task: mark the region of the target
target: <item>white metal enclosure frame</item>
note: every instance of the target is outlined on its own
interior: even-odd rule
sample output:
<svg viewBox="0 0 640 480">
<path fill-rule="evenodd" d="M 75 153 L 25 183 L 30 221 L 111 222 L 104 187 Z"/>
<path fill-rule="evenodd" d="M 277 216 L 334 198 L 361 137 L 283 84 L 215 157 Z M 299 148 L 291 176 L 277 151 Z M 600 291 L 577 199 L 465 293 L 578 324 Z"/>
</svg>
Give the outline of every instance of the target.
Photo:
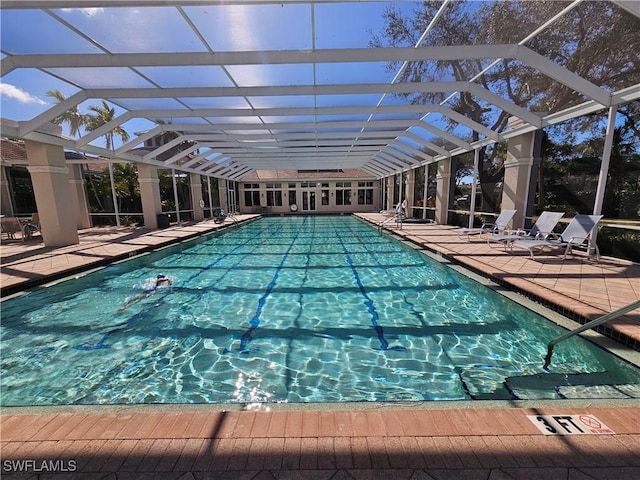
<svg viewBox="0 0 640 480">
<path fill-rule="evenodd" d="M 429 29 L 414 47 L 388 48 L 351 47 L 322 48 L 316 44 L 320 27 L 315 12 L 321 6 L 347 2 L 242 0 L 204 2 L 191 0 L 2 0 L 0 14 L 9 15 L 15 10 L 34 10 L 54 22 L 59 30 L 86 44 L 81 53 L 39 51 L 25 52 L 3 41 L 1 66 L 2 78 L 20 69 L 33 69 L 78 88 L 75 94 L 25 121 L 3 121 L 0 127 L 3 136 L 57 144 L 67 149 L 238 181 L 252 170 L 360 168 L 379 178 L 466 152 L 595 111 L 608 110 L 640 98 L 640 84 L 630 85 L 619 91 L 608 91 L 527 47 L 525 43 L 581 2 L 574 2 L 516 44 L 498 45 L 420 46 Z M 444 80 L 436 83 L 397 82 L 398 75 L 389 81 L 342 80 L 341 75 L 324 76 L 330 67 L 367 71 L 372 64 L 400 63 L 440 60 L 478 60 L 486 63 L 485 72 L 502 60 L 512 60 L 575 90 L 585 99 L 581 104 L 545 116 L 522 107 L 476 83 L 479 75 L 466 81 Z M 217 50 L 193 13 L 205 7 L 283 7 L 294 5 L 309 11 L 309 23 L 297 27 L 309 48 L 265 49 L 226 51 Z M 162 51 L 149 50 L 120 52 L 109 48 L 81 22 L 67 15 L 68 9 L 109 9 L 115 14 L 134 8 L 149 16 L 159 11 L 176 17 L 190 37 L 198 42 L 189 51 L 170 51 L 170 44 Z M 409 94 L 439 91 L 450 96 L 462 91 L 520 120 L 519 125 L 500 133 L 454 110 L 446 104 L 413 104 L 390 100 L 397 94 Z M 76 139 L 43 134 L 44 125 L 67 111 L 95 98 L 118 106 L 122 111 L 113 121 Z M 112 151 L 96 145 L 96 140 L 107 132 L 134 119 L 145 119 L 155 125 Z M 208 87 L 197 81 L 176 87 L 164 82 L 159 73 L 181 68 L 220 74 L 223 80 Z M 176 132 L 177 138 L 141 156 L 130 152 L 152 137 L 166 132 Z M 293 72 L 291 79 L 274 83 L 246 80 L 267 68 Z M 128 79 L 110 87 L 92 85 L 96 71 Z M 636 18 L 640 29 L 640 8 L 637 2 L 609 1 Z M 174 157 L 160 161 L 157 156 L 187 140 L 192 146 Z M 449 119 L 461 126 L 460 131 L 448 131 L 433 117 Z M 175 164 L 187 152 L 196 156 L 182 165 Z M 338 102 L 349 95 L 368 102 Z M 20 27 L 37 33 L 39 26 L 33 24 Z M 197 106 L 211 103 L 212 98 L 226 106 Z M 139 35 L 159 36 L 159 32 L 143 31 Z M 472 142 L 470 132 L 476 132 L 478 140 Z M 441 11 L 450 2 L 443 1 Z"/>
</svg>

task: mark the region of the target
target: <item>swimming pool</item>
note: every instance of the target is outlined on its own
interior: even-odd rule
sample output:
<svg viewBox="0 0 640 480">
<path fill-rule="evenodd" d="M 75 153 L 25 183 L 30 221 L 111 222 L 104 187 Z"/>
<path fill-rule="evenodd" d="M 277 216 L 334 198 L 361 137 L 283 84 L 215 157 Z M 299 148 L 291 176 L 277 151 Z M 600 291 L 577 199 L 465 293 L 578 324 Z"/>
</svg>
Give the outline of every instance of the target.
<svg viewBox="0 0 640 480">
<path fill-rule="evenodd" d="M 564 331 L 529 310 L 352 217 L 296 216 L 263 219 L 142 256 L 2 302 L 1 402 L 3 406 L 91 404 L 412 401 L 490 399 L 640 398 L 640 370 L 579 337 L 558 345 L 550 373 L 541 369 L 548 341 Z M 153 289 L 158 272 L 169 276 L 174 284 Z"/>
</svg>

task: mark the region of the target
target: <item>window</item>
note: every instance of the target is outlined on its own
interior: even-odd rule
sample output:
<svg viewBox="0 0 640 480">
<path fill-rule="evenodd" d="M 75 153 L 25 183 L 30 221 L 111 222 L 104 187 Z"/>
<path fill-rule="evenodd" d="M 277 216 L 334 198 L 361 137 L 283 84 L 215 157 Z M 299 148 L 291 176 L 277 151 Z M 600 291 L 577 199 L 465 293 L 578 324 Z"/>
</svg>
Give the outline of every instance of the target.
<svg viewBox="0 0 640 480">
<path fill-rule="evenodd" d="M 322 183 L 321 186 L 322 190 L 321 191 L 321 204 L 324 205 L 329 205 L 329 183 Z"/>
<path fill-rule="evenodd" d="M 357 190 L 358 198 L 358 205 L 373 205 L 373 182 L 358 182 L 358 192 Z"/>
<path fill-rule="evenodd" d="M 296 203 L 296 183 L 289 183 L 288 185 L 289 191 L 288 196 L 289 194 L 288 202 L 289 206 L 297 204 Z"/>
<path fill-rule="evenodd" d="M 283 206 L 282 199 L 282 183 L 266 183 L 267 193 L 267 206 L 273 207 L 274 206 Z"/>
<path fill-rule="evenodd" d="M 244 188 L 245 206 L 249 207 L 260 206 L 260 199 L 259 184 L 244 184 Z"/>
<path fill-rule="evenodd" d="M 351 182 L 336 182 L 336 205 L 351 205 Z"/>
</svg>

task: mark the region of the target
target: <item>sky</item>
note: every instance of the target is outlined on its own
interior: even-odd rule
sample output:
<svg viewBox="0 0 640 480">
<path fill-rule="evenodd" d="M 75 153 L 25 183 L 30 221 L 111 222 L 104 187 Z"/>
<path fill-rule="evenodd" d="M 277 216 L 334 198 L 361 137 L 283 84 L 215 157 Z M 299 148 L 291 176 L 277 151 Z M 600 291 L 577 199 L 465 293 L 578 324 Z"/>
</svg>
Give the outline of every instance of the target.
<svg viewBox="0 0 640 480">
<path fill-rule="evenodd" d="M 0 10 L 0 51 L 3 59 L 7 54 L 116 53 L 175 52 L 214 52 L 256 50 L 293 50 L 368 47 L 373 35 L 384 30 L 383 12 L 390 7 L 409 13 L 421 2 L 391 2 L 372 2 L 297 4 L 228 5 L 171 7 L 134 7 L 36 10 Z M 77 92 L 79 87 L 92 88 L 161 87 L 293 85 L 343 83 L 391 83 L 398 70 L 389 71 L 383 61 L 357 64 L 316 64 L 248 65 L 203 65 L 187 67 L 139 67 L 135 71 L 123 67 L 100 68 L 51 68 L 46 71 L 34 69 L 17 69 L 2 77 L 0 85 L 0 117 L 18 121 L 28 120 L 54 106 L 56 102 L 45 94 L 50 90 L 59 90 L 66 98 Z M 391 95 L 382 98 L 379 94 L 359 95 L 294 96 L 274 97 L 241 97 L 157 99 L 119 99 L 115 106 L 117 116 L 129 109 L 224 108 L 367 105 L 398 103 L 399 99 Z M 131 135 L 151 128 L 156 124 L 138 117 L 122 125 Z M 240 123 L 259 122 L 257 117 L 238 117 L 229 118 L 209 118 L 209 122 L 232 121 Z M 444 130 L 446 119 L 441 114 L 431 113 L 428 122 Z M 421 128 L 413 128 L 409 131 L 428 141 L 432 141 L 438 136 Z M 348 118 L 326 116 L 322 120 L 366 120 L 368 114 Z M 100 99 L 91 99 L 78 106 L 86 114 L 88 105 L 100 105 Z M 462 137 L 471 133 L 467 127 L 458 126 L 455 133 Z M 198 118 L 183 117 L 176 120 L 182 123 L 203 122 Z M 100 137 L 91 144 L 104 147 L 104 140 Z M 279 117 L 279 121 L 292 121 L 300 118 Z M 419 144 L 406 141 L 407 145 L 418 148 Z M 473 9 L 482 4 L 470 2 Z M 63 134 L 69 135 L 68 128 L 64 126 Z M 115 148 L 122 144 L 116 137 Z"/>
<path fill-rule="evenodd" d="M 126 68 L 92 69 L 49 69 L 48 73 L 34 69 L 18 69 L 3 77 L 0 86 L 0 116 L 14 120 L 27 120 L 52 107 L 56 102 L 45 94 L 50 90 L 58 90 L 68 97 L 79 91 L 73 83 L 90 88 L 136 87 L 233 86 L 230 76 L 241 85 L 268 85 L 311 84 L 341 81 L 348 82 L 372 81 L 391 82 L 394 72 L 387 72 L 383 63 L 352 65 L 320 64 L 314 72 L 313 65 L 236 65 L 228 67 L 228 74 L 217 66 L 173 67 L 147 67 L 139 69 L 141 76 Z M 102 48 L 114 53 L 171 52 L 206 52 L 206 46 L 175 7 L 139 8 L 52 9 L 50 15 L 38 10 L 0 10 L 0 47 L 3 59 L 7 54 L 54 53 L 100 53 Z M 366 3 L 326 4 L 277 4 L 242 6 L 192 6 L 181 8 L 213 51 L 226 51 L 367 47 L 373 31 L 378 34 L 383 27 L 382 11 L 390 5 L 383 2 Z M 221 107 L 248 106 L 242 98 L 209 99 L 183 99 L 187 105 L 195 107 Z M 179 103 L 172 99 L 158 100 L 131 99 L 120 103 L 124 106 L 135 108 L 174 108 Z M 145 118 L 128 121 L 123 127 L 130 132 L 143 131 L 153 127 Z M 86 112 L 87 106 L 101 104 L 98 98 L 81 103 L 80 112 Z M 250 99 L 258 106 L 270 106 L 268 98 Z M 394 2 L 395 8 L 412 8 L 411 2 Z M 73 32 L 56 19 L 72 24 L 81 34 Z M 304 105 L 309 99 L 291 99 L 292 105 Z M 116 115 L 125 111 L 116 106 Z M 102 146 L 102 139 L 91 143 Z M 66 126 L 63 133 L 69 135 Z"/>
</svg>

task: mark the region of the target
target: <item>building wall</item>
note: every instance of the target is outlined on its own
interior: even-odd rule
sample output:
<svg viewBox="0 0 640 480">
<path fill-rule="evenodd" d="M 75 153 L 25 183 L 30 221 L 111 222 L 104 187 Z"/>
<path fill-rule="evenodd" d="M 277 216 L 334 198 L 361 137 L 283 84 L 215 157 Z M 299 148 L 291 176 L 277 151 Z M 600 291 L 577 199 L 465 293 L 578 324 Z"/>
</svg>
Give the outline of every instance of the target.
<svg viewBox="0 0 640 480">
<path fill-rule="evenodd" d="M 376 180 L 364 179 L 355 180 L 343 179 L 319 180 L 268 181 L 239 183 L 240 200 L 239 209 L 241 213 L 324 213 L 338 213 L 369 212 L 378 210 L 380 190 L 380 182 Z"/>
</svg>

